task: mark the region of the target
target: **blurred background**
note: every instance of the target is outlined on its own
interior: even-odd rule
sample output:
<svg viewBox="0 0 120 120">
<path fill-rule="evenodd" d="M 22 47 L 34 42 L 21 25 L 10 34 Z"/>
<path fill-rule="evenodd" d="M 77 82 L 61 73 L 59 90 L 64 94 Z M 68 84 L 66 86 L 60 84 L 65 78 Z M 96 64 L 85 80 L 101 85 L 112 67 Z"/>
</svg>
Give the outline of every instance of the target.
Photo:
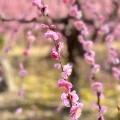
<svg viewBox="0 0 120 120">
<path fill-rule="evenodd" d="M 42 23 L 48 24 L 47 23 L 46 19 L 43 18 L 36 7 L 32 6 L 32 0 L 11 0 L 7 1 L 3 0 L 0 0 L 0 120 L 66 120 L 70 120 L 69 113 L 69 109 L 64 106 L 61 100 L 61 92 L 57 86 L 57 82 L 61 77 L 61 70 L 55 70 L 53 65 L 57 62 L 50 57 L 50 53 L 53 46 L 46 40 L 44 36 L 45 30 L 41 26 Z M 101 70 L 96 75 L 96 81 L 99 81 L 103 83 L 104 91 L 104 97 L 101 101 L 101 105 L 107 106 L 107 110 L 105 114 L 105 120 L 118 120 L 118 112 L 117 107 L 120 102 L 120 89 L 119 82 L 112 75 L 111 66 L 112 68 L 113 64 L 108 64 L 108 49 L 105 42 L 105 37 L 109 34 L 114 35 L 114 40 L 113 44 L 116 50 L 118 55 L 118 60 L 120 57 L 120 48 L 119 50 L 120 44 L 119 40 L 120 38 L 120 26 L 119 22 L 120 16 L 120 2 L 116 0 L 97 0 L 80 0 L 76 2 L 78 6 L 83 12 L 83 16 L 82 20 L 84 21 L 88 28 L 88 33 L 85 38 L 94 42 L 94 46 L 93 50 L 97 53 L 95 57 L 97 63 L 101 65 Z M 83 56 L 85 52 L 77 38 L 80 33 L 74 28 L 74 18 L 69 17 L 69 13 L 70 5 L 64 4 L 63 0 L 44 0 L 44 4 L 47 4 L 49 9 L 49 16 L 48 20 L 50 24 L 55 24 L 57 27 L 57 31 L 60 32 L 61 37 L 61 41 L 64 42 L 64 47 L 62 50 L 62 61 L 64 65 L 69 62 L 74 64 L 73 73 L 69 79 L 73 84 L 75 89 L 79 94 L 80 100 L 78 100 L 84 104 L 84 106 L 80 120 L 91 120 L 96 119 L 98 114 L 98 110 L 94 106 L 97 100 L 96 97 L 91 89 L 91 84 L 89 80 L 91 66 L 87 64 L 84 60 Z M 27 37 L 28 32 L 32 32 L 36 39 L 29 50 L 27 51 L 28 46 Z M 97 15 L 102 15 L 103 19 L 101 27 L 99 27 L 98 22 L 95 15 L 91 13 L 88 6 L 92 6 L 96 12 Z M 25 70 L 27 71 L 27 75 L 24 77 L 19 77 L 20 68 L 19 63 L 23 63 Z M 99 35 L 96 33 L 100 31 L 103 34 Z M 33 18 L 38 19 L 35 21 L 31 21 Z M 24 22 L 26 21 L 30 21 L 31 22 Z M 109 29 L 108 31 L 105 29 Z"/>
</svg>

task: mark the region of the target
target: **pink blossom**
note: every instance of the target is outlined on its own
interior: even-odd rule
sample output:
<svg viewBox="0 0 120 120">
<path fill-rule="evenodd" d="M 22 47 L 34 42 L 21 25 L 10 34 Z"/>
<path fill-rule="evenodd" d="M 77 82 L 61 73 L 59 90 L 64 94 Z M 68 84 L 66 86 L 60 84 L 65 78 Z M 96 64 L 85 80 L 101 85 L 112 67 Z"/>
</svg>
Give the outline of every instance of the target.
<svg viewBox="0 0 120 120">
<path fill-rule="evenodd" d="M 93 42 L 91 41 L 85 41 L 84 40 L 83 45 L 84 50 L 89 51 L 91 50 L 93 46 Z"/>
<path fill-rule="evenodd" d="M 109 43 L 113 41 L 113 36 L 111 35 L 107 35 L 106 39 L 107 40 L 105 41 Z"/>
<path fill-rule="evenodd" d="M 92 69 L 91 68 L 91 73 L 94 74 L 100 70 L 100 65 L 96 64 L 95 63 Z"/>
<path fill-rule="evenodd" d="M 26 56 L 30 55 L 29 54 L 29 51 L 27 49 L 23 51 L 23 55 Z"/>
<path fill-rule="evenodd" d="M 58 52 L 60 52 L 63 46 L 63 42 L 58 42 L 57 47 Z"/>
<path fill-rule="evenodd" d="M 85 61 L 89 64 L 93 65 L 95 63 L 94 56 L 95 56 L 95 52 L 94 51 L 90 51 L 84 54 Z"/>
<path fill-rule="evenodd" d="M 49 26 L 45 24 L 41 24 L 41 27 L 45 29 L 49 29 Z"/>
<path fill-rule="evenodd" d="M 68 79 L 69 75 L 70 76 L 72 72 L 72 64 L 71 66 L 68 62 L 68 64 L 63 66 L 63 69 L 62 76 L 64 79 Z"/>
<path fill-rule="evenodd" d="M 78 9 L 77 5 L 75 5 L 71 7 L 69 11 L 69 15 L 72 17 L 79 19 L 82 17 L 82 12 L 80 11 L 78 11 Z"/>
<path fill-rule="evenodd" d="M 73 91 L 72 92 L 68 94 L 66 93 L 62 93 L 61 98 L 64 103 L 65 106 L 70 107 L 71 105 L 72 103 L 72 105 L 76 104 L 79 99 L 78 95 L 77 95 L 75 90 Z"/>
<path fill-rule="evenodd" d="M 72 119 L 72 120 L 76 120 L 80 117 L 83 106 L 83 104 L 82 103 L 78 103 L 78 104 L 71 107 L 70 111 L 70 115 Z"/>
<path fill-rule="evenodd" d="M 27 39 L 28 39 L 28 42 L 33 43 L 35 40 L 35 36 L 31 35 L 29 35 Z"/>
<path fill-rule="evenodd" d="M 21 97 L 25 95 L 25 90 L 21 89 L 20 89 L 18 93 L 18 96 Z"/>
<path fill-rule="evenodd" d="M 84 43 L 84 39 L 83 36 L 79 35 L 78 38 L 79 42 L 83 44 Z"/>
<path fill-rule="evenodd" d="M 65 79 L 61 79 L 57 81 L 59 82 L 57 84 L 60 89 L 65 93 L 69 93 L 72 87 L 72 84 L 71 83 L 64 80 Z"/>
<path fill-rule="evenodd" d="M 33 0 L 32 3 L 35 7 L 36 6 L 40 11 L 43 7 L 43 3 L 42 5 L 41 0 Z"/>
<path fill-rule="evenodd" d="M 27 75 L 27 72 L 24 68 L 23 64 L 21 62 L 19 65 L 20 67 L 19 76 L 24 77 Z"/>
<path fill-rule="evenodd" d="M 59 37 L 58 37 L 57 33 L 50 30 L 49 30 L 45 33 L 45 37 L 48 38 L 55 40 L 58 40 Z"/>
<path fill-rule="evenodd" d="M 22 113 L 23 109 L 21 108 L 17 108 L 15 112 L 15 115 L 18 115 Z"/>
<path fill-rule="evenodd" d="M 55 65 L 54 63 L 54 68 L 58 70 L 61 68 L 61 64 L 60 63 L 56 63 Z"/>
<path fill-rule="evenodd" d="M 85 23 L 84 25 L 83 21 L 75 21 L 74 24 L 75 28 L 79 31 L 85 28 Z"/>
<path fill-rule="evenodd" d="M 66 4 L 72 4 L 76 1 L 74 0 L 64 0 L 62 1 Z"/>
<path fill-rule="evenodd" d="M 57 60 L 59 59 L 59 56 L 57 52 L 56 51 L 52 51 L 51 53 L 51 57 Z"/>
<path fill-rule="evenodd" d="M 91 86 L 93 91 L 99 93 L 103 92 L 103 88 L 102 83 L 98 82 L 94 82 Z"/>
<path fill-rule="evenodd" d="M 56 28 L 56 26 L 55 25 L 51 25 L 50 28 L 50 29 L 55 30 Z"/>
</svg>

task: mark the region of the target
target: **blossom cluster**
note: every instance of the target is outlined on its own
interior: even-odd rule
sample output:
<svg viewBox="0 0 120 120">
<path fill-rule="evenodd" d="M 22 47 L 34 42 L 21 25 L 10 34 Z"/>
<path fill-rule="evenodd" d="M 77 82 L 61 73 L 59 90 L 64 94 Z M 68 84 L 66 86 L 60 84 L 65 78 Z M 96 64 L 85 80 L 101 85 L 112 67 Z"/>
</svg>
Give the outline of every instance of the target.
<svg viewBox="0 0 120 120">
<path fill-rule="evenodd" d="M 61 50 L 63 46 L 63 42 L 61 42 L 59 41 L 59 37 L 56 32 L 52 31 L 53 30 L 48 30 L 45 34 L 45 38 L 50 39 L 54 42 L 51 42 L 56 45 L 52 48 L 51 57 L 58 61 L 59 61 L 59 65 L 57 62 L 54 66 L 56 66 L 54 67 L 58 69 L 60 68 L 62 69 L 62 73 L 61 74 L 62 78 L 58 80 L 57 85 L 62 91 L 63 92 L 61 96 L 61 98 L 63 102 L 66 107 L 71 107 L 70 111 L 70 115 L 72 119 L 72 120 L 76 120 L 80 117 L 83 106 L 83 104 L 78 102 L 79 98 L 75 90 L 71 91 L 71 90 L 73 86 L 70 82 L 67 81 L 68 77 L 70 76 L 72 72 L 72 68 L 73 66 L 69 63 L 63 66 L 61 62 L 61 55 L 60 57 Z"/>
</svg>

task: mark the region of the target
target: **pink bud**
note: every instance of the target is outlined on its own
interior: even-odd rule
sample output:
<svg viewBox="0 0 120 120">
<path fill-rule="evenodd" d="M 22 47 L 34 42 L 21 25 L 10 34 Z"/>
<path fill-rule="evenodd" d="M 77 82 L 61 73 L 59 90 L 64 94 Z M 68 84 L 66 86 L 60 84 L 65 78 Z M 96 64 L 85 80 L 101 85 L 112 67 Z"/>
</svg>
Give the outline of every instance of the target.
<svg viewBox="0 0 120 120">
<path fill-rule="evenodd" d="M 53 31 L 54 29 L 55 31 L 56 27 L 55 25 L 51 25 L 50 27 Z"/>
<path fill-rule="evenodd" d="M 53 58 L 57 60 L 59 59 L 59 56 L 57 52 L 56 51 L 52 51 L 51 56 Z"/>
</svg>

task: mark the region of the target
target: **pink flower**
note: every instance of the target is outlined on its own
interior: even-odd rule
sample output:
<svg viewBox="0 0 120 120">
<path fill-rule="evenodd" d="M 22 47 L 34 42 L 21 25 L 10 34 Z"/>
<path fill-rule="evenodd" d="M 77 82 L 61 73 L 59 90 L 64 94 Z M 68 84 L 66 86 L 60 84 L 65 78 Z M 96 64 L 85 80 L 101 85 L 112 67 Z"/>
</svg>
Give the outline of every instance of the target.
<svg viewBox="0 0 120 120">
<path fill-rule="evenodd" d="M 59 56 L 57 52 L 56 51 L 52 51 L 51 53 L 51 57 L 57 60 L 59 59 Z"/>
<path fill-rule="evenodd" d="M 63 66 L 63 69 L 62 76 L 64 79 L 68 79 L 69 75 L 70 76 L 72 72 L 72 64 L 71 66 L 68 62 L 68 64 Z"/>
<path fill-rule="evenodd" d="M 100 65 L 96 64 L 95 63 L 92 69 L 91 68 L 91 73 L 94 74 L 100 70 Z"/>
<path fill-rule="evenodd" d="M 22 113 L 23 109 L 21 108 L 17 108 L 15 112 L 15 115 L 18 115 Z"/>
<path fill-rule="evenodd" d="M 27 72 L 24 68 L 23 64 L 21 62 L 19 65 L 20 67 L 19 76 L 24 77 L 27 75 Z"/>
<path fill-rule="evenodd" d="M 33 0 L 32 3 L 35 7 L 36 6 L 40 11 L 43 7 L 43 3 L 42 5 L 41 0 Z"/>
<path fill-rule="evenodd" d="M 79 42 L 83 44 L 84 43 L 84 39 L 83 36 L 79 35 L 78 38 Z"/>
<path fill-rule="evenodd" d="M 96 82 L 91 85 L 92 89 L 95 93 L 99 93 L 103 92 L 103 88 L 102 83 L 98 82 Z"/>
<path fill-rule="evenodd" d="M 25 90 L 21 89 L 20 89 L 18 93 L 18 96 L 21 97 L 25 95 Z"/>
<path fill-rule="evenodd" d="M 75 5 L 71 7 L 69 11 L 69 15 L 72 17 L 79 19 L 82 17 L 82 12 L 80 11 L 78 11 L 78 9 L 77 5 Z"/>
<path fill-rule="evenodd" d="M 48 30 L 45 34 L 45 38 L 49 38 L 54 40 L 58 40 L 59 37 L 58 37 L 57 33 L 50 30 Z"/>
<path fill-rule="evenodd" d="M 35 40 L 35 36 L 31 35 L 29 35 L 27 39 L 28 39 L 28 42 L 33 43 Z"/>
<path fill-rule="evenodd" d="M 95 52 L 94 51 L 90 51 L 84 54 L 85 61 L 87 62 L 87 63 L 92 65 L 95 64 L 94 55 L 95 57 Z"/>
<path fill-rule="evenodd" d="M 83 21 L 75 21 L 74 24 L 75 28 L 79 31 L 85 28 L 85 23 L 84 25 Z"/>
<path fill-rule="evenodd" d="M 74 0 L 64 0 L 62 1 L 66 4 L 72 4 L 76 1 Z"/>
<path fill-rule="evenodd" d="M 61 98 L 64 103 L 65 106 L 70 107 L 72 105 L 76 104 L 79 99 L 78 95 L 77 95 L 75 90 L 73 91 L 72 92 L 68 94 L 66 93 L 62 93 Z"/>
<path fill-rule="evenodd" d="M 84 50 L 89 51 L 91 50 L 93 46 L 93 42 L 91 41 L 85 41 L 84 40 L 83 45 Z"/>
<path fill-rule="evenodd" d="M 54 63 L 54 67 L 57 71 L 58 70 L 61 68 L 61 64 L 60 63 L 56 63 L 55 65 Z"/>
<path fill-rule="evenodd" d="M 78 103 L 78 104 L 71 107 L 70 111 L 70 115 L 72 119 L 72 120 L 76 120 L 80 117 L 83 106 L 83 104 L 82 103 Z"/>
<path fill-rule="evenodd" d="M 72 87 L 72 84 L 71 83 L 64 80 L 65 79 L 60 79 L 57 84 L 60 89 L 65 93 L 69 93 Z"/>
<path fill-rule="evenodd" d="M 56 26 L 55 25 L 51 25 L 50 28 L 50 29 L 55 30 L 56 28 Z"/>
<path fill-rule="evenodd" d="M 117 80 L 119 81 L 120 79 L 120 70 L 118 68 L 114 67 L 112 69 L 113 73 L 113 77 Z"/>
<path fill-rule="evenodd" d="M 57 45 L 57 49 L 59 53 L 60 52 L 63 46 L 63 42 L 59 42 Z"/>
<path fill-rule="evenodd" d="M 49 26 L 45 24 L 41 24 L 41 27 L 45 29 L 49 29 Z"/>
</svg>

